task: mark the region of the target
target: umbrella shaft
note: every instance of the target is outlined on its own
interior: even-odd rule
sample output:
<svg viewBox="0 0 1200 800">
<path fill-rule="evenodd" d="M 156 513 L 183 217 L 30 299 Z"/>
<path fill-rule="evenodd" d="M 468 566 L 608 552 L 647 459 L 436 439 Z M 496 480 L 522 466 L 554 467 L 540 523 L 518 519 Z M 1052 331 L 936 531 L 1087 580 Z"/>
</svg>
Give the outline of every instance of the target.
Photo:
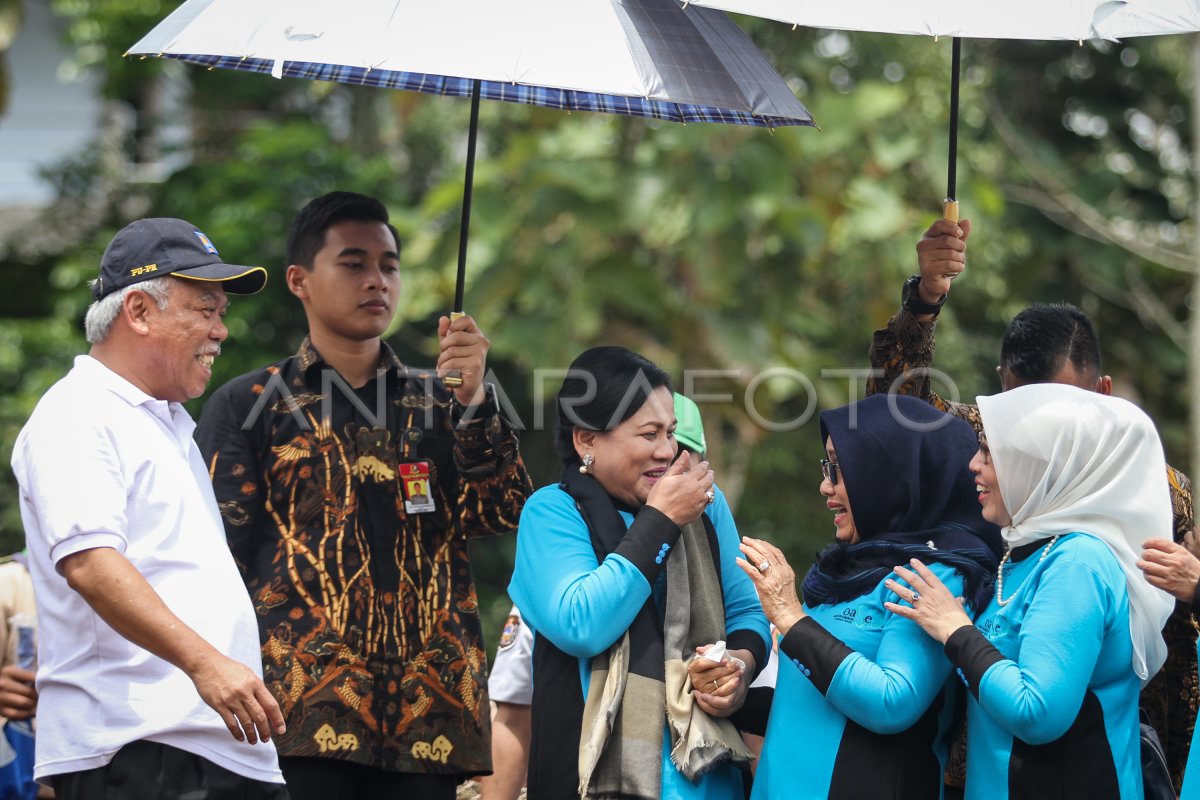
<svg viewBox="0 0 1200 800">
<path fill-rule="evenodd" d="M 461 218 L 459 250 L 454 304 L 452 309 L 460 314 L 463 310 L 466 263 L 473 185 L 473 177 L 475 161 L 481 88 L 481 80 L 474 80 L 472 86 L 470 122 L 464 182 L 464 195 Z"/>
<path fill-rule="evenodd" d="M 952 44 L 951 92 L 950 103 L 949 132 L 948 179 L 946 199 L 953 201 L 956 197 L 956 172 L 960 74 L 961 52 L 961 41 L 960 37 L 954 37 Z"/>
</svg>

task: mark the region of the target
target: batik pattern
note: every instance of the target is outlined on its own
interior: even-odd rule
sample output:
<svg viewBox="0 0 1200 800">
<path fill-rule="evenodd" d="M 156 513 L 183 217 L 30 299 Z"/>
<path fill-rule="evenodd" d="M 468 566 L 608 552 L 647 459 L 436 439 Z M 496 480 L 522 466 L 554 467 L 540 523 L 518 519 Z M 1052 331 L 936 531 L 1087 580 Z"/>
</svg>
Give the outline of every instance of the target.
<svg viewBox="0 0 1200 800">
<path fill-rule="evenodd" d="M 516 435 L 493 407 L 467 420 L 443 384 L 430 373 L 410 371 L 384 346 L 376 379 L 356 391 L 343 384 L 306 339 L 296 356 L 232 381 L 217 392 L 205 408 L 197 436 L 209 466 L 231 546 L 254 603 L 260 627 L 265 680 L 283 709 L 289 730 L 275 739 L 281 755 L 331 757 L 395 771 L 468 774 L 489 770 L 487 668 L 466 540 L 513 530 L 532 486 L 518 451 Z M 437 509 L 430 513 L 407 514 L 399 474 L 401 465 L 420 460 L 429 464 L 429 490 Z"/>
</svg>

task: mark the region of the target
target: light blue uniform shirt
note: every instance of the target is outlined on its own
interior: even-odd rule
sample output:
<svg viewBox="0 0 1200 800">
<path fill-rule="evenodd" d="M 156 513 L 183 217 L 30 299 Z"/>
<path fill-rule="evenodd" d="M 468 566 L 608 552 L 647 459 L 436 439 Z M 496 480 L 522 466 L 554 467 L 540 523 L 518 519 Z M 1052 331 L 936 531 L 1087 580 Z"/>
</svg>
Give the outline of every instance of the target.
<svg viewBox="0 0 1200 800">
<path fill-rule="evenodd" d="M 811 680 L 812 667 L 780 650 L 778 678 L 762 754 L 755 776 L 752 800 L 824 800 L 829 796 L 835 768 L 858 770 L 865 780 L 875 777 L 881 781 L 880 791 L 892 790 L 895 781 L 879 772 L 888 768 L 873 759 L 872 754 L 841 747 L 848 719 L 877 734 L 897 734 L 909 730 L 943 693 L 952 668 L 940 645 L 915 623 L 886 610 L 883 603 L 895 601 L 895 595 L 881 582 L 872 591 L 848 601 L 804 608 L 814 621 L 854 651 L 839 664 L 824 695 Z M 946 703 L 937 715 L 935 732 L 927 747 L 938 761 L 935 782 L 939 787 L 947 755 L 946 733 L 952 721 L 954 707 Z M 963 579 L 952 567 L 934 561 L 928 566 L 956 596 L 962 593 Z"/>
</svg>

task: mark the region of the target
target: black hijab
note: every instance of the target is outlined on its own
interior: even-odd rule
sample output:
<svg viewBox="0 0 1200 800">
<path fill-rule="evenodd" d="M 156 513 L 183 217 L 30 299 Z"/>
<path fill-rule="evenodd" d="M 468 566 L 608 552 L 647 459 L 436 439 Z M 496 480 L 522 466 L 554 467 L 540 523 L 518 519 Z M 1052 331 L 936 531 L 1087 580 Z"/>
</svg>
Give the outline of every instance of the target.
<svg viewBox="0 0 1200 800">
<path fill-rule="evenodd" d="M 820 413 L 822 442 L 832 440 L 860 542 L 850 545 L 837 543 L 822 551 L 804 579 L 803 593 L 809 605 L 843 602 L 870 592 L 898 565 L 907 565 L 911 558 L 946 563 L 960 572 L 965 580 L 965 595 L 977 611 L 983 605 L 1002 550 L 999 528 L 983 519 L 969 463 L 979 444 L 970 424 L 940 412 L 921 400 L 899 395 L 874 395 L 856 403 Z"/>
</svg>

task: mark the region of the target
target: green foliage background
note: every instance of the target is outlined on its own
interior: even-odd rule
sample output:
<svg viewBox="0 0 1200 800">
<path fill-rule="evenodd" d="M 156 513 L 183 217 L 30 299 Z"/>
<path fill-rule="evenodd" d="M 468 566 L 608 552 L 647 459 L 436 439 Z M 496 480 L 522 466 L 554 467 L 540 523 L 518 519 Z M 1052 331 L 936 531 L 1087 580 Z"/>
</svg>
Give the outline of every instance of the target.
<svg viewBox="0 0 1200 800">
<path fill-rule="evenodd" d="M 553 397 L 554 385 L 537 371 L 564 367 L 587 345 L 616 342 L 637 349 L 681 377 L 684 369 L 733 371 L 696 388 L 733 394 L 735 402 L 702 406 L 719 480 L 734 499 L 740 529 L 779 543 L 802 570 L 833 531 L 818 491 L 820 447 L 815 421 L 783 433 L 763 429 L 746 410 L 747 386 L 768 367 L 795 370 L 811 378 L 817 409 L 845 403 L 851 394 L 846 377 L 822 377 L 822 370 L 864 367 L 870 336 L 896 308 L 902 279 L 916 268 L 913 244 L 939 212 L 944 187 L 950 43 L 907 37 L 796 30 L 763 20 L 740 19 L 820 122 L 821 129 L 762 130 L 667 123 L 485 103 L 482 111 L 466 305 L 492 338 L 491 364 L 527 427 L 522 448 L 539 485 L 557 478 L 548 431 L 533 429 L 536 399 Z M 129 137 L 90 148 L 46 175 L 60 195 L 35 232 L 63 242 L 47 251 L 14 243 L 0 255 L 6 286 L 0 309 L 0 550 L 21 546 L 16 486 L 7 467 L 13 441 L 37 399 L 85 347 L 80 324 L 98 259 L 113 232 L 138 215 L 180 216 L 199 224 L 235 263 L 263 263 L 274 273 L 266 292 L 234 302 L 214 385 L 294 350 L 304 330 L 303 314 L 281 280 L 284 233 L 291 215 L 312 196 L 340 187 L 376 195 L 387 203 L 404 238 L 404 302 L 391 341 L 413 363 L 433 362 L 436 316 L 450 306 L 468 105 L 461 100 L 220 72 L 121 57 L 122 51 L 178 4 L 167 0 L 52 0 L 78 63 L 101 74 L 106 98 L 141 111 L 141 124 Z M 1124 44 L 966 42 L 958 195 L 974 226 L 969 267 L 941 318 L 938 363 L 966 397 L 999 389 L 992 371 L 1005 322 L 1031 301 L 1067 300 L 1082 305 L 1101 328 L 1108 373 L 1159 421 L 1172 461 L 1188 466 L 1186 326 L 1194 195 L 1191 160 L 1189 38 L 1175 37 Z M 121 165 L 141 160 L 155 143 L 158 79 L 164 71 L 190 78 L 191 163 L 160 182 L 138 182 Z M 504 612 L 513 538 L 476 544 L 476 572 L 486 613 L 494 621 Z M 751 397 L 757 413 L 773 421 L 800 418 L 813 398 L 795 379 L 763 382 Z M 18 30 L 20 3 L 0 0 L 0 30 Z"/>
</svg>

